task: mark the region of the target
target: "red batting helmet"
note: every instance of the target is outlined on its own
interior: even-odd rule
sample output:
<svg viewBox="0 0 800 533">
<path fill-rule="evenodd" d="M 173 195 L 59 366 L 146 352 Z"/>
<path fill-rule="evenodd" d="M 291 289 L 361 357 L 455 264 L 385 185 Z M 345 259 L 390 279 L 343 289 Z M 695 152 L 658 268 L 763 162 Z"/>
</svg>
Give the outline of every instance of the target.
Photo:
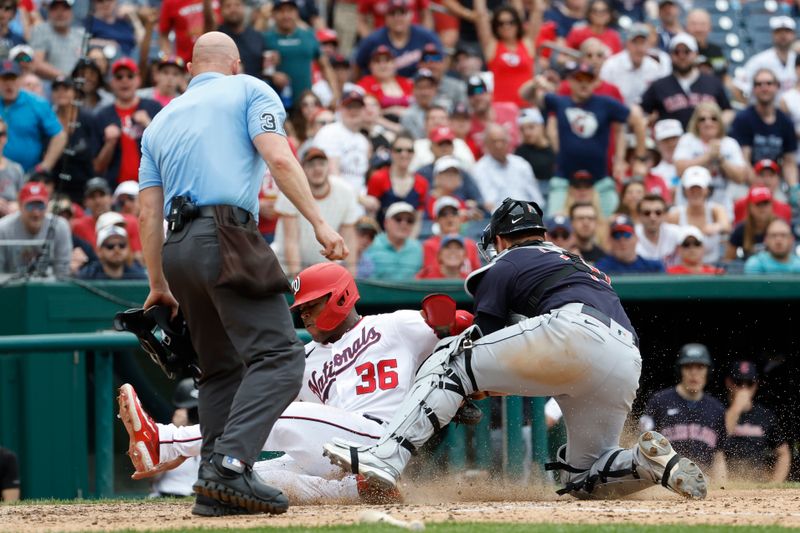
<svg viewBox="0 0 800 533">
<path fill-rule="evenodd" d="M 347 316 L 360 297 L 354 278 L 345 268 L 338 264 L 328 262 L 314 265 L 303 270 L 295 278 L 292 283 L 295 300 L 291 308 L 294 309 L 301 305 L 326 295 L 330 295 L 325 307 L 316 320 L 316 327 L 324 331 L 331 331 L 337 328 Z"/>
</svg>

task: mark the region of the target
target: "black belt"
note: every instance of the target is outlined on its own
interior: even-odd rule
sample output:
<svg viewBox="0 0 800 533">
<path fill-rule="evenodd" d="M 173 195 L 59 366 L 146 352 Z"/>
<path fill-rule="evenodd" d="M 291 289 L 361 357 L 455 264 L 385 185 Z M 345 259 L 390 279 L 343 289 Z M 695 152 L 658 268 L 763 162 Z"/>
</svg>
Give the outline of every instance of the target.
<svg viewBox="0 0 800 533">
<path fill-rule="evenodd" d="M 215 210 L 215 206 L 211 205 L 197 207 L 197 214 L 194 218 L 214 218 Z M 239 222 L 243 224 L 249 221 L 251 216 L 250 212 L 238 206 L 231 206 L 232 209 Z"/>
<path fill-rule="evenodd" d="M 583 304 L 581 309 L 581 313 L 592 317 L 603 323 L 606 327 L 611 328 L 611 319 L 604 313 L 595 308 L 585 304 Z M 638 348 L 639 346 L 638 336 L 634 332 L 630 331 L 624 328 L 631 333 L 634 345 Z"/>
</svg>

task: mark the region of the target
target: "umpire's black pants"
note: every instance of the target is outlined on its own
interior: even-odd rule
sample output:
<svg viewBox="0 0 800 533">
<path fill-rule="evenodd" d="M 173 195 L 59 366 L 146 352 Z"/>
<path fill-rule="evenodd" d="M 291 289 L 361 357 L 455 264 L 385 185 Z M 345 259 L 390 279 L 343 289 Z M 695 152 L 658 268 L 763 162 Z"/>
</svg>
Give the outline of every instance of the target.
<svg viewBox="0 0 800 533">
<path fill-rule="evenodd" d="M 179 303 L 188 325 L 203 374 L 199 389 L 199 413 L 203 442 L 201 455 L 205 461 L 215 452 L 237 458 L 250 465 L 257 460 L 268 435 L 279 416 L 298 394 L 304 369 L 304 349 L 296 335 L 284 295 L 277 294 L 262 298 L 248 298 L 229 288 L 215 286 L 220 272 L 220 251 L 214 219 L 203 217 L 189 222 L 183 229 L 168 236 L 163 249 L 163 267 L 170 288 Z"/>
</svg>

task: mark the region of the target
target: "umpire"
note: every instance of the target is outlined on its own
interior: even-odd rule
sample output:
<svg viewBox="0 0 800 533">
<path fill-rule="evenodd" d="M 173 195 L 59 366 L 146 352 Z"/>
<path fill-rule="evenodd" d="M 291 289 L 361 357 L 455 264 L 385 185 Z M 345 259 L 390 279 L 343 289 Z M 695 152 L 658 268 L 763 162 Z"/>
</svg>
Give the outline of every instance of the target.
<svg viewBox="0 0 800 533">
<path fill-rule="evenodd" d="M 171 102 L 152 122 L 143 135 L 140 172 L 141 236 L 151 289 L 144 308 L 160 304 L 183 310 L 203 374 L 199 384 L 199 413 L 203 437 L 202 462 L 194 488 L 197 498 L 194 514 L 217 515 L 247 512 L 283 513 L 289 504 L 284 493 L 263 483 L 251 471 L 274 422 L 299 391 L 304 365 L 304 346 L 298 341 L 283 293 L 290 287 L 275 258 L 257 230 L 258 193 L 267 163 L 280 189 L 313 226 L 324 256 L 332 261 L 344 258 L 348 252 L 341 237 L 323 220 L 312 197 L 307 181 L 287 142 L 283 127 L 285 112 L 276 93 L 257 78 L 239 74 L 240 60 L 235 41 L 220 32 L 209 32 L 198 38 L 188 68 L 193 77 L 185 94 Z M 165 242 L 163 226 L 165 213 L 170 228 Z"/>
</svg>

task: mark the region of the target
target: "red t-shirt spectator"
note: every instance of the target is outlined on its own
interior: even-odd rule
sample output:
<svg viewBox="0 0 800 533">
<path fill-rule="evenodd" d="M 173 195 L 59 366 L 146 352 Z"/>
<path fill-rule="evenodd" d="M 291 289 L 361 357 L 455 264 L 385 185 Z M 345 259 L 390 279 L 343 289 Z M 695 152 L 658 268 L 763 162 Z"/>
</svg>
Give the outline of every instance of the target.
<svg viewBox="0 0 800 533">
<path fill-rule="evenodd" d="M 134 123 L 132 117 L 138 107 L 133 107 L 125 109 L 115 106 L 115 110 L 120 120 L 121 125 L 120 146 L 121 154 L 120 167 L 117 182 L 119 183 L 130 180 L 138 182 L 138 173 L 141 155 L 139 150 L 138 139 L 141 138 L 141 127 Z M 138 135 L 134 130 L 139 127 Z"/>
<path fill-rule="evenodd" d="M 423 211 L 427 204 L 427 200 L 429 184 L 426 178 L 419 174 L 414 173 L 414 184 L 406 196 L 402 197 L 396 194 L 392 188 L 390 176 L 390 167 L 384 167 L 374 172 L 369 178 L 367 185 L 367 194 L 376 198 L 380 201 L 381 206 L 379 210 L 378 219 L 382 226 L 385 211 L 392 204 L 396 202 L 407 202 L 419 211 Z"/>
<path fill-rule="evenodd" d="M 595 37 L 608 47 L 611 51 L 610 56 L 622 51 L 622 42 L 618 32 L 608 27 L 602 34 L 595 34 L 588 25 L 575 25 L 570 31 L 566 38 L 566 45 L 571 48 L 578 50 L 583 42 L 589 38 Z"/>
<path fill-rule="evenodd" d="M 372 15 L 373 21 L 373 29 L 377 29 L 382 28 L 385 24 L 385 17 L 389 4 L 389 0 L 357 0 L 357 9 L 359 14 L 368 15 Z M 413 23 L 418 25 L 421 21 L 421 12 L 429 8 L 429 0 L 415 0 L 412 2 L 408 2 L 409 7 L 413 13 Z"/>
<path fill-rule="evenodd" d="M 776 216 L 781 218 L 791 225 L 791 209 L 789 205 L 773 198 L 772 202 L 773 206 L 773 212 Z M 748 196 L 745 196 L 734 203 L 734 225 L 744 221 L 747 211 Z"/>
<path fill-rule="evenodd" d="M 186 62 L 191 61 L 194 42 L 204 33 L 203 0 L 164 0 L 162 4 L 159 25 L 159 30 L 162 35 L 167 35 L 173 29 L 175 33 L 175 40 L 176 54 Z M 215 16 L 215 27 L 221 23 L 220 6 L 218 0 L 212 0 L 212 6 Z"/>
<path fill-rule="evenodd" d="M 675 265 L 667 268 L 667 273 L 675 275 L 689 275 L 693 274 L 702 275 L 715 275 L 724 273 L 724 269 L 712 266 L 712 265 L 701 265 L 701 271 L 698 273 L 690 271 L 686 266 L 682 265 Z"/>
<path fill-rule="evenodd" d="M 516 148 L 520 143 L 520 132 L 516 122 L 519 114 L 519 108 L 515 103 L 507 102 L 493 102 L 492 106 L 494 114 L 494 122 L 505 127 L 510 134 L 509 153 L 513 153 Z M 483 156 L 483 143 L 485 124 L 476 117 L 473 117 L 468 135 L 466 139 L 468 145 L 472 151 L 476 160 Z"/>
<path fill-rule="evenodd" d="M 423 267 L 418 276 L 418 278 L 430 279 L 443 277 L 440 271 L 438 261 L 438 255 L 441 245 L 442 235 L 436 235 L 426 239 L 423 243 Z M 461 269 L 462 278 L 471 272 L 481 266 L 477 245 L 475 241 L 469 238 L 464 237 L 464 243 L 466 255 L 465 261 Z"/>
<path fill-rule="evenodd" d="M 394 106 L 399 106 L 406 107 L 410 105 L 412 97 L 413 83 L 410 79 L 395 75 L 395 79 L 403 92 L 403 97 L 384 95 L 380 82 L 372 75 L 366 75 L 357 84 L 363 88 L 366 93 L 374 96 L 378 101 L 383 109 Z"/>
<path fill-rule="evenodd" d="M 558 38 L 557 31 L 557 24 L 553 21 L 542 22 L 539 33 L 535 41 L 535 48 L 541 57 L 549 60 L 553 52 L 551 48 L 540 46 L 544 43 L 549 42 L 556 42 Z"/>
<path fill-rule="evenodd" d="M 487 64 L 488 70 L 492 72 L 495 81 L 493 97 L 493 102 L 512 102 L 521 107 L 529 107 L 529 103 L 521 98 L 518 93 L 521 86 L 532 78 L 534 71 L 534 60 L 523 42 L 518 40 L 515 50 L 509 50 L 502 41 L 498 41 L 494 58 Z"/>
<path fill-rule="evenodd" d="M 71 222 L 72 233 L 87 242 L 94 248 L 96 247 L 96 219 L 90 215 L 77 218 L 73 218 Z M 142 251 L 138 222 L 137 218 L 132 215 L 123 214 L 126 223 L 125 228 L 128 234 L 129 245 L 132 251 L 137 252 Z"/>
</svg>

